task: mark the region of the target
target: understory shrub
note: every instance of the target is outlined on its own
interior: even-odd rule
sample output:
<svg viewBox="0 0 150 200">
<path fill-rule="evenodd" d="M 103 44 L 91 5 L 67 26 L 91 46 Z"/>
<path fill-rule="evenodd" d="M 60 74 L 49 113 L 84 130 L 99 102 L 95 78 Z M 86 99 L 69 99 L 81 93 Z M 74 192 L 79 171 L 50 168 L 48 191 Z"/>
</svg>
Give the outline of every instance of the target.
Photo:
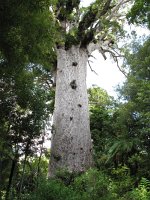
<svg viewBox="0 0 150 200">
<path fill-rule="evenodd" d="M 114 200 L 116 195 L 112 193 L 111 188 L 111 180 L 104 174 L 94 169 L 92 169 L 81 175 L 79 175 L 73 178 L 71 182 L 70 181 L 70 178 L 68 174 L 63 177 L 64 175 L 65 174 L 61 175 L 59 173 L 59 178 L 52 179 L 48 180 L 41 180 L 39 184 L 37 189 L 31 194 L 30 194 L 23 199 L 28 200 Z M 70 184 L 71 185 L 68 185 L 68 181 Z"/>
<path fill-rule="evenodd" d="M 150 200 L 150 181 L 143 178 L 139 184 L 138 188 L 133 188 L 133 181 L 129 175 L 127 167 L 123 167 L 115 170 L 112 170 L 114 178 L 110 177 L 104 173 L 95 169 L 91 169 L 83 174 L 71 174 L 62 172 L 58 174 L 58 176 L 52 179 L 41 179 L 38 183 L 38 185 L 34 192 L 25 195 L 21 198 L 24 200 Z"/>
<path fill-rule="evenodd" d="M 38 188 L 34 191 L 35 192 L 29 195 L 29 196 L 24 199 L 28 200 L 76 200 L 81 199 L 77 196 L 79 195 L 69 187 L 65 186 L 63 183 L 63 182 L 56 180 L 41 180 L 41 181 L 38 186 Z"/>
<path fill-rule="evenodd" d="M 145 178 L 142 178 L 140 182 L 138 187 L 134 189 L 129 193 L 126 195 L 127 199 L 132 200 L 150 200 L 150 181 Z"/>
</svg>

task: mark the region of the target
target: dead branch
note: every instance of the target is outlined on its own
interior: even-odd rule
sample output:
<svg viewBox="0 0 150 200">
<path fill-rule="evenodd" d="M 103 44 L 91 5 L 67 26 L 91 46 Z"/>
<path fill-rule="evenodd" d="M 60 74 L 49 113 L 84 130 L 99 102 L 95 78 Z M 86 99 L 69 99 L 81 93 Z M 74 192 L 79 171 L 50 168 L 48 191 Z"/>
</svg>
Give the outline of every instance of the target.
<svg viewBox="0 0 150 200">
<path fill-rule="evenodd" d="M 90 58 L 91 57 L 95 59 L 97 59 L 91 54 L 87 56 Z"/>
<path fill-rule="evenodd" d="M 123 73 L 126 78 L 127 76 L 126 72 L 122 69 L 121 68 L 119 65 L 118 58 L 119 57 L 125 57 L 121 55 L 117 55 L 112 51 L 108 49 L 103 51 L 110 53 L 110 54 L 113 58 L 113 59 L 117 64 L 117 68 L 118 66 L 119 71 Z"/>
<path fill-rule="evenodd" d="M 90 61 L 88 59 L 88 64 L 92 72 L 94 72 L 98 77 L 98 75 L 92 68 L 90 64 Z"/>
</svg>

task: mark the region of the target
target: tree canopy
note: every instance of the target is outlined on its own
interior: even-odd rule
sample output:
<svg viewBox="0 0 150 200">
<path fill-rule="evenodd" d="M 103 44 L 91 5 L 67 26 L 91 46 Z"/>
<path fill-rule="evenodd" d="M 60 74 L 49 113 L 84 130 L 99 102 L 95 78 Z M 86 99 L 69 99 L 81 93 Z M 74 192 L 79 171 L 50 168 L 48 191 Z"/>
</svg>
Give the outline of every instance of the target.
<svg viewBox="0 0 150 200">
<path fill-rule="evenodd" d="M 0 6 L 0 48 L 1 59 L 3 59 L 3 62 L 1 62 L 1 66 L 4 61 L 15 68 L 18 65 L 22 65 L 30 63 L 34 63 L 43 64 L 48 67 L 51 65 L 53 59 L 54 53 L 52 49 L 55 31 L 54 27 L 52 14 L 49 9 L 49 6 L 52 2 L 48 0 L 42 1 L 33 1 L 35 2 L 27 1 L 19 1 L 15 0 L 11 1 L 4 1 L 2 0 Z"/>
<path fill-rule="evenodd" d="M 149 0 L 135 0 L 132 7 L 130 12 L 129 12 L 128 16 L 130 23 L 134 23 L 142 25 L 145 25 L 150 28 L 150 4 Z"/>
</svg>

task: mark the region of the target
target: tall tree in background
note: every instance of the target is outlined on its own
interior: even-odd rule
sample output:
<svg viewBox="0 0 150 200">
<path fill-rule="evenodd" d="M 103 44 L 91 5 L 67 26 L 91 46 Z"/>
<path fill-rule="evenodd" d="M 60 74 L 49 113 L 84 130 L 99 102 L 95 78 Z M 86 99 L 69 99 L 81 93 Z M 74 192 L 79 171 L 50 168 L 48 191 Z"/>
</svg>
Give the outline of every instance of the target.
<svg viewBox="0 0 150 200">
<path fill-rule="evenodd" d="M 130 23 L 134 23 L 147 26 L 149 29 L 150 27 L 150 1 L 148 0 L 135 0 L 131 9 L 127 16 L 128 18 Z"/>
<path fill-rule="evenodd" d="M 106 91 L 98 87 L 93 87 L 89 89 L 88 90 L 89 97 L 90 111 L 90 125 L 91 133 L 93 141 L 93 147 L 94 151 L 93 156 L 94 156 L 95 166 L 102 169 L 106 168 L 106 164 L 105 163 L 107 159 L 107 150 L 110 142 L 113 139 L 115 131 L 113 126 L 114 124 L 113 115 L 115 111 L 115 102 L 113 98 L 108 95 Z"/>
<path fill-rule="evenodd" d="M 80 0 L 61 0 L 56 3 L 56 6 L 52 6 L 51 8 L 55 14 L 55 19 L 57 28 L 60 33 L 56 46 L 57 58 L 57 71 L 56 90 L 55 103 L 54 120 L 52 140 L 51 154 L 49 170 L 49 176 L 54 176 L 58 169 L 66 169 L 71 172 L 75 171 L 80 172 L 84 171 L 92 166 L 92 146 L 89 123 L 88 102 L 86 83 L 86 65 L 89 57 L 94 50 L 98 49 L 102 54 L 105 59 L 107 59 L 105 53 L 109 52 L 116 61 L 119 55 L 116 51 L 117 46 L 116 41 L 121 35 L 121 27 L 123 8 L 129 0 L 114 1 L 112 0 L 102 0 L 104 1 L 97 0 L 86 8 L 80 8 Z"/>
<path fill-rule="evenodd" d="M 0 199 L 2 198 L 4 190 L 6 193 L 6 199 L 8 199 L 11 190 L 17 179 L 23 179 L 19 174 L 18 166 L 20 158 L 25 154 L 25 159 L 34 152 L 33 150 L 38 139 L 43 131 L 43 127 L 49 113 L 49 105 L 46 103 L 51 101 L 51 91 L 49 85 L 51 80 L 50 67 L 52 66 L 55 59 L 55 53 L 53 49 L 53 35 L 55 31 L 53 24 L 53 20 L 52 14 L 49 9 L 50 2 L 49 0 L 35 1 L 2 0 L 0 4 L 0 111 L 1 115 L 0 120 L 0 192 Z M 18 186 L 21 185 L 18 180 Z"/>
<path fill-rule="evenodd" d="M 141 172 L 147 177 L 150 178 L 149 171 L 149 166 L 150 166 L 149 162 L 150 150 L 149 152 L 150 138 L 150 127 L 149 123 L 150 117 L 150 103 L 149 105 L 150 99 L 150 58 L 149 52 L 150 46 L 150 40 L 149 38 L 142 44 L 137 46 L 135 42 L 134 47 L 134 52 L 131 54 L 127 56 L 127 63 L 130 69 L 130 71 L 128 75 L 128 78 L 123 87 L 121 91 L 122 94 L 125 100 L 128 101 L 125 105 L 127 109 L 128 114 L 130 118 L 126 123 L 124 121 L 124 124 L 128 124 L 129 130 L 129 136 L 133 138 L 132 140 L 133 142 L 135 140 L 139 142 L 136 144 L 136 149 L 137 154 L 134 158 L 135 160 L 138 164 L 139 170 L 136 170 L 140 173 L 141 169 L 146 169 Z M 133 162 L 134 163 L 134 159 Z"/>
</svg>

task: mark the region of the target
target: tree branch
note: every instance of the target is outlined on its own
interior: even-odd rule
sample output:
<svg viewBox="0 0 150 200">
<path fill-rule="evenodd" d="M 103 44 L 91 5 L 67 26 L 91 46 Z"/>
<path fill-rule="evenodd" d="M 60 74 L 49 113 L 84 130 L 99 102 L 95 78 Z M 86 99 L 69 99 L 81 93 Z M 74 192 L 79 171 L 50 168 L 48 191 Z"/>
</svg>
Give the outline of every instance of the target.
<svg viewBox="0 0 150 200">
<path fill-rule="evenodd" d="M 118 5 L 117 3 L 116 6 L 110 11 L 112 11 L 110 15 L 108 16 L 107 20 L 111 20 L 115 15 L 116 17 L 116 13 L 120 8 L 120 7 L 127 3 L 133 1 L 131 0 L 122 0 L 118 1 Z M 122 16 L 122 15 L 121 14 L 121 16 Z"/>
<path fill-rule="evenodd" d="M 73 11 L 74 9 L 79 7 L 80 1 L 81 0 L 64 0 L 66 1 L 62 0 L 60 0 L 57 2 L 57 6 L 55 7 L 57 7 L 56 11 L 57 17 L 59 20 L 60 21 L 66 21 L 68 17 Z"/>
<path fill-rule="evenodd" d="M 118 58 L 119 57 L 125 57 L 121 55 L 114 55 L 116 54 L 112 51 L 108 49 L 103 51 L 110 53 L 110 54 L 113 58 L 113 59 L 117 64 L 117 68 L 118 66 L 119 71 L 123 73 L 126 78 L 127 76 L 126 72 L 122 69 L 121 68 L 119 65 Z"/>
<path fill-rule="evenodd" d="M 126 78 L 127 76 L 126 72 L 122 69 L 121 68 L 119 65 L 118 58 L 120 57 L 124 57 L 124 56 L 120 54 L 116 51 L 113 49 L 113 52 L 107 44 L 104 49 L 104 45 L 101 40 L 100 42 L 99 40 L 99 42 L 95 44 L 93 43 L 92 43 L 88 45 L 88 49 L 89 53 L 91 53 L 95 50 L 98 50 L 102 55 L 105 60 L 107 59 L 107 58 L 105 54 L 106 53 L 110 53 L 110 54 L 113 58 L 113 59 L 117 64 L 117 66 L 120 72 L 121 71 L 124 75 Z M 106 48 L 108 49 L 105 49 Z"/>
<path fill-rule="evenodd" d="M 97 59 L 91 54 L 87 56 L 90 58 L 91 57 L 95 59 Z"/>
<path fill-rule="evenodd" d="M 97 75 L 98 75 L 92 68 L 90 64 L 90 61 L 88 59 L 88 64 L 92 72 L 93 72 Z"/>
<path fill-rule="evenodd" d="M 98 28 L 99 30 L 99 20 L 98 22 L 94 28 L 91 28 L 89 27 L 92 27 L 93 23 L 98 19 L 107 13 L 110 8 L 111 8 L 110 5 L 112 1 L 113 0 L 107 0 L 107 1 L 104 6 L 101 12 L 99 14 L 99 9 L 98 5 L 97 7 L 93 9 L 92 6 L 93 4 L 90 6 L 88 12 L 86 13 L 85 14 L 79 24 L 78 31 L 78 36 L 80 39 L 80 41 L 86 40 L 86 44 L 85 45 L 89 44 L 94 38 L 94 34 L 91 33 L 95 32 Z M 91 29 L 86 33 L 84 32 L 89 28 Z M 85 43 L 84 41 L 83 44 Z"/>
<path fill-rule="evenodd" d="M 100 13 L 99 17 L 100 17 L 106 14 L 109 9 L 111 8 L 110 5 L 112 1 L 113 0 L 107 0 L 107 2 L 105 4 L 103 9 Z"/>
</svg>

